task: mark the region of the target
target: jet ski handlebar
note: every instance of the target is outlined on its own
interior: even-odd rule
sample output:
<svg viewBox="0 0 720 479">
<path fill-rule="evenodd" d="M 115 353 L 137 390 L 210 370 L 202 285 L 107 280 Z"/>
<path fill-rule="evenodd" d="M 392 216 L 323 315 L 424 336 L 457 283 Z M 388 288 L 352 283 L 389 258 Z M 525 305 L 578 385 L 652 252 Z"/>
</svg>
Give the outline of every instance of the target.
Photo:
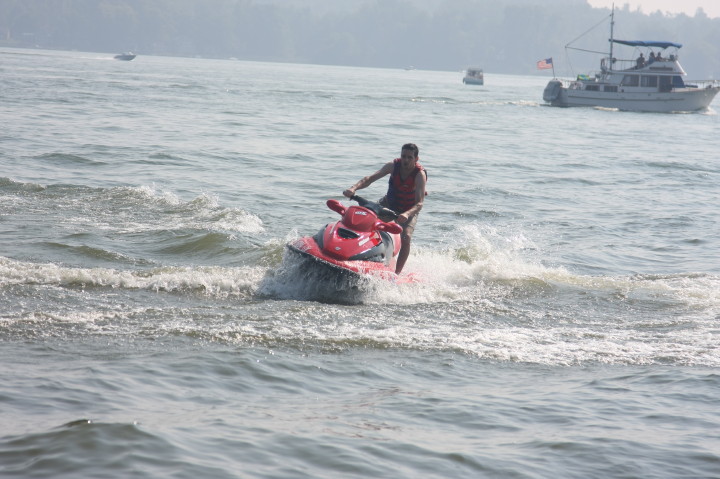
<svg viewBox="0 0 720 479">
<path fill-rule="evenodd" d="M 357 201 L 360 206 L 367 208 L 373 211 L 381 218 L 388 218 L 388 217 L 392 220 L 396 220 L 399 214 L 392 210 L 381 205 L 380 203 L 371 201 L 357 195 L 353 195 L 349 199 Z"/>
</svg>

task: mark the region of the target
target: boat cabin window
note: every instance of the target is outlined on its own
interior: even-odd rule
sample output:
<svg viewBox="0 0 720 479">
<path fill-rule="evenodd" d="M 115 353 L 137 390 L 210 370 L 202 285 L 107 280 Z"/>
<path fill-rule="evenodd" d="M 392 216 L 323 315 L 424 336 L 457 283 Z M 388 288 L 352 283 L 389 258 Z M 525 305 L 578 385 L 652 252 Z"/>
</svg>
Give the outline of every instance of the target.
<svg viewBox="0 0 720 479">
<path fill-rule="evenodd" d="M 641 77 L 641 86 L 646 87 L 657 87 L 658 85 L 658 77 L 656 76 L 647 76 L 645 75 Z"/>
<path fill-rule="evenodd" d="M 684 82 L 681 76 L 673 76 L 672 79 L 672 84 L 674 88 L 684 88 L 685 86 Z"/>
<path fill-rule="evenodd" d="M 622 86 L 638 86 L 639 84 L 639 75 L 624 75 L 624 76 L 621 83 Z"/>
<path fill-rule="evenodd" d="M 607 85 L 604 87 L 604 91 L 607 92 L 616 92 L 618 91 L 618 87 L 616 86 Z"/>
<path fill-rule="evenodd" d="M 672 88 L 671 77 L 666 76 L 662 76 L 659 80 L 659 91 L 664 92 L 668 92 L 672 90 Z"/>
<path fill-rule="evenodd" d="M 586 91 L 598 91 L 600 90 L 599 85 L 586 85 L 585 88 Z"/>
</svg>

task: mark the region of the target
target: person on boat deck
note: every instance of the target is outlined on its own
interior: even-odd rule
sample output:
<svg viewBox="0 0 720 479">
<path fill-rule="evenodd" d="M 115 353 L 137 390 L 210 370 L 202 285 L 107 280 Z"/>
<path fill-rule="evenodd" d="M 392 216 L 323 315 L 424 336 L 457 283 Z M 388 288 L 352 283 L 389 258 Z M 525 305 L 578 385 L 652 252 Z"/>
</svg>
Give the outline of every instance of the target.
<svg viewBox="0 0 720 479">
<path fill-rule="evenodd" d="M 640 55 L 637 59 L 636 62 L 636 68 L 642 68 L 645 64 L 645 59 L 642 52 Z"/>
<path fill-rule="evenodd" d="M 409 143 L 402 146 L 400 158 L 387 163 L 374 173 L 361 179 L 351 187 L 343 191 L 343 195 L 349 198 L 355 194 L 356 190 L 365 188 L 384 176 L 390 175 L 387 193 L 379 202 L 384 206 L 396 211 L 399 215 L 396 220 L 403 228 L 401 235 L 402 242 L 396 265 L 396 273 L 400 274 L 409 256 L 411 241 L 419 213 L 422 208 L 426 193 L 427 171 L 419 164 L 419 149 L 415 144 Z"/>
<path fill-rule="evenodd" d="M 658 61 L 663 61 L 663 57 L 662 59 L 661 54 L 662 53 L 658 52 L 655 57 L 655 60 Z"/>
<path fill-rule="evenodd" d="M 652 64 L 656 59 L 654 52 L 651 51 L 649 57 L 648 64 Z"/>
</svg>

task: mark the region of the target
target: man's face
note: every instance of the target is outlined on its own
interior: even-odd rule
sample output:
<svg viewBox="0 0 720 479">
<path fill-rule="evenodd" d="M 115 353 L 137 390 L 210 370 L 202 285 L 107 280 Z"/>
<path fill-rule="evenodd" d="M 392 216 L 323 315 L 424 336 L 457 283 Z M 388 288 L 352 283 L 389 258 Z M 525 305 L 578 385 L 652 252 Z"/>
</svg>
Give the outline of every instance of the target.
<svg viewBox="0 0 720 479">
<path fill-rule="evenodd" d="M 415 166 L 417 159 L 414 154 L 414 150 L 404 149 L 401 152 L 401 164 L 404 169 L 409 169 Z"/>
</svg>

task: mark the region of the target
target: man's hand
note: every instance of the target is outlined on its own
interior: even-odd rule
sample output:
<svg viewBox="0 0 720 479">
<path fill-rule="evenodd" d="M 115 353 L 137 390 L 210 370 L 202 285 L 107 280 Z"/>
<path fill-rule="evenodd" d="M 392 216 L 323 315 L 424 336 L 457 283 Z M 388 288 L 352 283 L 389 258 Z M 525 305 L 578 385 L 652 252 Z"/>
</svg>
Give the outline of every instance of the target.
<svg viewBox="0 0 720 479">
<path fill-rule="evenodd" d="M 343 191 L 343 195 L 349 198 L 350 198 L 355 194 L 355 190 L 352 188 L 350 188 Z"/>
</svg>

